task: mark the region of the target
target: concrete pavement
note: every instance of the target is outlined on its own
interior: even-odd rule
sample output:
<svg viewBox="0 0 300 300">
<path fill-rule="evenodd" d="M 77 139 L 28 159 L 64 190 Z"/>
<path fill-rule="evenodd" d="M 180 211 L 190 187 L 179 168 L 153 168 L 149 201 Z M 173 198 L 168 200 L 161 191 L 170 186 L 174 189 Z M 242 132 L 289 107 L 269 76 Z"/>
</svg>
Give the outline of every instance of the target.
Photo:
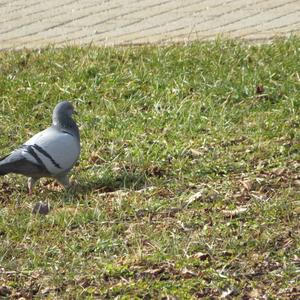
<svg viewBox="0 0 300 300">
<path fill-rule="evenodd" d="M 98 45 L 114 45 L 152 43 L 164 43 L 196 40 L 210 40 L 221 34 L 228 37 L 239 38 L 254 41 L 265 41 L 278 36 L 287 36 L 300 33 L 300 0 L 64 0 L 0 0 L 0 49 L 29 47 L 27 48 L 38 48 L 53 43 L 59 46 L 66 44 L 87 44 L 92 42 Z"/>
</svg>

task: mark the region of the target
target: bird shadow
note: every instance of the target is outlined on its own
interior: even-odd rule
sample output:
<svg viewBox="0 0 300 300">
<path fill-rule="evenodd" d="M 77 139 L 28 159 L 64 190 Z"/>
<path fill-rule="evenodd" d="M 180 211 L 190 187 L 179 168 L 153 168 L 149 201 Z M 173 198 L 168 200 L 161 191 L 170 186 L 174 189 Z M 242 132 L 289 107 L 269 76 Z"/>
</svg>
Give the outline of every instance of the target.
<svg viewBox="0 0 300 300">
<path fill-rule="evenodd" d="M 74 192 L 77 194 L 86 194 L 91 192 L 106 193 L 113 192 L 121 189 L 138 190 L 146 186 L 147 182 L 145 175 L 137 172 L 131 173 L 126 172 L 122 172 L 117 175 L 108 174 L 110 175 L 105 175 L 87 180 L 81 178 L 79 182 L 74 186 Z"/>
<path fill-rule="evenodd" d="M 108 193 L 120 190 L 138 190 L 144 188 L 147 184 L 147 179 L 144 173 L 134 172 L 122 171 L 118 174 L 107 173 L 97 177 L 95 176 L 86 178 L 80 176 L 76 182 L 72 183 L 70 188 L 65 189 L 52 179 L 46 179 L 37 185 L 32 195 L 28 197 L 37 198 L 48 199 L 48 197 L 58 196 L 65 201 L 69 201 L 90 193 Z M 5 193 L 12 193 L 9 184 L 4 182 L 2 185 L 2 190 L 5 189 Z M 19 193 L 29 194 L 25 184 L 20 187 Z M 5 199 L 1 199 L 1 192 L 0 194 L 0 201 L 5 203 Z M 1 191 L 1 185 L 0 187 L 0 193 Z"/>
</svg>

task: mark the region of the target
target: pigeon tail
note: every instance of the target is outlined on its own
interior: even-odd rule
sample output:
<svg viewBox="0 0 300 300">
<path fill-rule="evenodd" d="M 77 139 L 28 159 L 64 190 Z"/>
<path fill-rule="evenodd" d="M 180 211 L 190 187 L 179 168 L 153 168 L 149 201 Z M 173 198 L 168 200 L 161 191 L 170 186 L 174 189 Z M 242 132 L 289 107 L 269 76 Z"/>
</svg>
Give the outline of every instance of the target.
<svg viewBox="0 0 300 300">
<path fill-rule="evenodd" d="M 0 159 L 0 175 L 5 175 L 9 173 L 10 173 L 9 168 L 5 162 L 4 163 L 5 159 L 10 155 L 7 155 L 1 158 Z"/>
<path fill-rule="evenodd" d="M 9 173 L 14 173 L 23 175 L 27 176 L 36 177 L 46 176 L 49 174 L 48 171 L 43 168 L 43 167 L 36 164 L 30 161 L 23 157 L 17 152 L 16 153 L 12 153 L 0 159 L 0 175 L 5 175 Z"/>
</svg>

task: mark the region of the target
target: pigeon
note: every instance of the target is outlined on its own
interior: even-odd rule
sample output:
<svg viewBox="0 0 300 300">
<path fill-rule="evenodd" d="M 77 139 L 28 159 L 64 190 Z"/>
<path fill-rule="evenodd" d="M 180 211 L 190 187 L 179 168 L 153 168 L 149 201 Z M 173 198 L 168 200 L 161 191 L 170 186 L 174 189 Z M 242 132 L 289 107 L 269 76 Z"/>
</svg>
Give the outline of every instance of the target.
<svg viewBox="0 0 300 300">
<path fill-rule="evenodd" d="M 53 111 L 52 120 L 52 126 L 36 134 L 20 147 L 12 152 L 8 155 L 0 159 L 0 175 L 4 175 L 11 173 L 21 174 L 28 177 L 28 191 L 31 196 L 34 184 L 42 177 L 53 177 L 66 188 L 70 185 L 68 177 L 68 173 L 72 168 L 78 159 L 80 154 L 80 136 L 78 127 L 76 123 L 72 118 L 74 111 L 73 105 L 69 101 L 64 101 L 57 104 Z"/>
</svg>

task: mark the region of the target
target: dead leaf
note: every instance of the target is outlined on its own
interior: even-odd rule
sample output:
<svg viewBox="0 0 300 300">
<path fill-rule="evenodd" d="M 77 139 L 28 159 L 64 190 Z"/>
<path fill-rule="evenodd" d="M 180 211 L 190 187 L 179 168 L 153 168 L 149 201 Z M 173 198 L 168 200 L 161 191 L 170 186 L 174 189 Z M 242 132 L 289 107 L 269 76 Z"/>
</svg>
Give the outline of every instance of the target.
<svg viewBox="0 0 300 300">
<path fill-rule="evenodd" d="M 165 300 L 178 300 L 179 298 L 175 296 L 169 295 L 167 295 L 162 298 L 160 299 Z"/>
<path fill-rule="evenodd" d="M 295 186 L 300 186 L 300 180 L 296 180 L 293 182 Z"/>
<path fill-rule="evenodd" d="M 221 252 L 221 255 L 224 257 L 232 257 L 233 256 L 233 252 L 224 250 L 224 251 Z"/>
<path fill-rule="evenodd" d="M 159 177 L 159 178 L 164 176 L 166 174 L 166 170 L 161 167 L 157 165 L 153 165 L 146 169 L 146 175 L 152 177 Z"/>
<path fill-rule="evenodd" d="M 198 274 L 194 272 L 189 270 L 186 268 L 184 268 L 181 272 L 183 278 L 187 279 L 190 278 L 197 276 L 198 276 Z"/>
<path fill-rule="evenodd" d="M 90 155 L 89 160 L 90 163 L 96 164 L 100 164 L 106 162 L 105 159 L 102 158 L 97 152 L 93 151 Z"/>
<path fill-rule="evenodd" d="M 51 179 L 47 179 L 43 181 L 42 180 L 42 184 L 48 188 L 49 189 L 55 191 L 59 191 L 63 189 L 63 187 L 56 181 Z M 44 192 L 43 190 L 42 192 Z"/>
<path fill-rule="evenodd" d="M 248 293 L 247 296 L 251 299 L 258 299 L 263 295 L 262 291 L 261 291 L 257 289 L 254 289 Z"/>
<path fill-rule="evenodd" d="M 300 205 L 298 208 L 297 206 L 294 210 L 295 213 L 299 215 L 300 215 Z"/>
<path fill-rule="evenodd" d="M 300 256 L 299 258 L 296 254 L 293 259 L 291 261 L 293 264 L 300 268 Z"/>
<path fill-rule="evenodd" d="M 210 258 L 210 255 L 208 253 L 198 252 L 192 255 L 194 256 L 191 257 L 199 259 L 202 261 L 206 260 Z"/>
<path fill-rule="evenodd" d="M 197 158 L 201 156 L 202 154 L 202 153 L 195 149 L 190 149 L 188 152 L 188 154 L 190 157 Z"/>
<path fill-rule="evenodd" d="M 166 210 L 159 213 L 158 215 L 161 217 L 174 217 L 177 213 L 181 211 L 181 208 L 174 207 L 170 207 L 172 208 L 166 209 Z"/>
<path fill-rule="evenodd" d="M 164 272 L 165 270 L 165 268 L 161 267 L 163 268 L 153 269 L 146 270 L 143 272 L 141 272 L 145 275 L 150 275 L 155 277 L 156 276 Z"/>
<path fill-rule="evenodd" d="M 47 287 L 43 289 L 42 288 L 41 293 L 43 295 L 47 295 L 51 292 L 51 288 L 49 287 Z"/>
<path fill-rule="evenodd" d="M 1 187 L 0 190 L 2 193 L 9 194 L 9 195 L 12 194 L 12 189 L 11 189 L 9 184 L 5 182 L 3 182 Z"/>
<path fill-rule="evenodd" d="M 160 196 L 161 197 L 167 198 L 170 197 L 174 197 L 174 192 L 167 188 L 161 188 L 156 191 L 156 195 Z"/>
<path fill-rule="evenodd" d="M 288 170 L 285 168 L 276 168 L 272 170 L 273 173 L 278 176 L 281 176 L 287 173 Z"/>
<path fill-rule="evenodd" d="M 292 238 L 287 238 L 289 239 L 284 240 L 282 247 L 284 249 L 288 249 L 293 245 L 294 241 Z"/>
<path fill-rule="evenodd" d="M 225 299 L 229 297 L 229 296 L 233 296 L 236 295 L 237 291 L 237 290 L 233 288 L 234 289 L 228 289 L 225 291 L 223 291 L 220 298 L 223 299 Z"/>
<path fill-rule="evenodd" d="M 251 181 L 249 180 L 242 180 L 244 181 L 240 181 L 242 185 L 246 191 L 250 191 L 252 189 L 252 185 L 253 185 Z"/>
<path fill-rule="evenodd" d="M 264 94 L 264 92 L 265 90 L 263 85 L 261 84 L 259 85 L 257 85 L 256 90 L 256 94 L 260 94 L 258 95 Z"/>
<path fill-rule="evenodd" d="M 200 200 L 203 196 L 203 190 L 202 190 L 198 192 L 189 197 L 190 198 L 186 201 L 185 206 L 186 207 L 187 207 L 194 202 Z"/>
<path fill-rule="evenodd" d="M 178 220 L 177 222 L 182 229 L 183 231 L 188 232 L 194 230 L 192 228 L 185 226 L 185 225 L 182 221 Z"/>
<path fill-rule="evenodd" d="M 222 210 L 222 211 L 224 215 L 224 216 L 229 217 L 234 217 L 239 215 L 247 211 L 248 210 L 248 206 L 242 206 L 240 207 L 239 207 L 233 210 Z"/>
</svg>

